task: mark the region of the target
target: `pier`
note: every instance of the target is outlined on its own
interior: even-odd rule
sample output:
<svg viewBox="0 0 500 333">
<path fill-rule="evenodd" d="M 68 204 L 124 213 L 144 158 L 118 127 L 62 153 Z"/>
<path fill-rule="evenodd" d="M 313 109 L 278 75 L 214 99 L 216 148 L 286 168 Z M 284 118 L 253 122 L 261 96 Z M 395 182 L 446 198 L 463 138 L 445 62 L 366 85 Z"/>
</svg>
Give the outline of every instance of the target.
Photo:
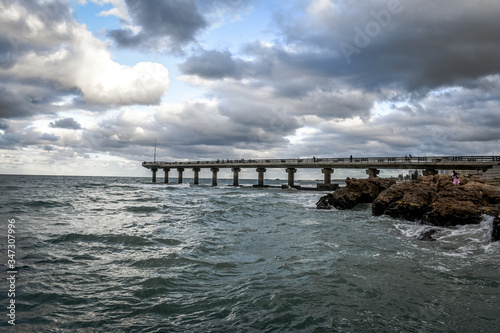
<svg viewBox="0 0 500 333">
<path fill-rule="evenodd" d="M 142 166 L 152 171 L 152 181 L 156 183 L 156 175 L 159 170 L 164 170 L 164 182 L 169 183 L 169 172 L 175 169 L 178 173 L 178 183 L 183 183 L 183 172 L 190 168 L 194 173 L 194 185 L 199 184 L 199 173 L 202 168 L 210 169 L 212 173 L 212 185 L 217 187 L 217 173 L 222 168 L 230 168 L 233 173 L 233 186 L 239 186 L 239 174 L 242 168 L 250 169 L 254 168 L 258 174 L 256 187 L 265 187 L 264 176 L 267 169 L 274 168 L 284 169 L 287 174 L 287 186 L 294 187 L 294 176 L 298 169 L 302 168 L 313 169 L 320 169 L 324 179 L 323 183 L 317 184 L 318 189 L 335 189 L 337 185 L 331 183 L 331 177 L 335 169 L 365 169 L 369 178 L 376 178 L 381 169 L 406 169 L 423 170 L 424 175 L 438 174 L 438 170 L 476 170 L 480 173 L 492 173 L 494 168 L 496 173 L 500 167 L 500 156 L 432 156 L 424 157 L 374 157 L 322 158 L 294 159 L 252 159 L 199 161 L 163 162 L 156 161 L 150 162 L 143 162 Z"/>
</svg>

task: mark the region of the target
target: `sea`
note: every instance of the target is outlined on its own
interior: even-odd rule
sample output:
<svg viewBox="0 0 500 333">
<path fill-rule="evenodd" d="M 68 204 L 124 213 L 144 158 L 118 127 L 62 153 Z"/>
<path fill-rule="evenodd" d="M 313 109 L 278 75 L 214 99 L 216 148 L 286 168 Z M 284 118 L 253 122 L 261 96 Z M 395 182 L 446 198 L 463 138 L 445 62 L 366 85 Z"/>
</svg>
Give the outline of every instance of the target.
<svg viewBox="0 0 500 333">
<path fill-rule="evenodd" d="M 485 215 L 481 224 L 438 229 L 433 242 L 416 239 L 428 226 L 384 216 L 374 217 L 369 204 L 362 204 L 351 210 L 317 210 L 315 204 L 326 192 L 273 188 L 254 188 L 255 180 L 239 180 L 243 187 L 231 187 L 232 180 L 219 179 L 219 186 L 211 187 L 211 179 L 200 179 L 200 186 L 188 178 L 181 184 L 152 183 L 150 178 L 39 176 L 2 175 L 0 179 L 0 302 L 0 332 L 500 332 L 500 242 L 491 242 L 492 218 Z M 279 187 L 284 181 L 266 180 L 267 184 Z M 302 182 L 302 186 L 314 186 L 316 182 Z"/>
</svg>

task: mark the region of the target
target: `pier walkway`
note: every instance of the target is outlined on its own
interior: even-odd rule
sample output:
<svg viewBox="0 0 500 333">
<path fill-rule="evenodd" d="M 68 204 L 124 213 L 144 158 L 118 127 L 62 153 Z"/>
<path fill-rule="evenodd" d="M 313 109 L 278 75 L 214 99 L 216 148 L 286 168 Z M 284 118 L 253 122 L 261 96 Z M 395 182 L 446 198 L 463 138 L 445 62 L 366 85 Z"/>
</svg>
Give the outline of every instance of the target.
<svg viewBox="0 0 500 333">
<path fill-rule="evenodd" d="M 222 168 L 231 168 L 233 175 L 233 185 L 238 187 L 239 173 L 242 168 L 255 168 L 258 174 L 258 182 L 257 187 L 264 187 L 264 174 L 267 168 L 284 168 L 288 175 L 288 186 L 294 186 L 294 175 L 298 168 L 312 168 L 321 169 L 324 176 L 324 183 L 317 186 L 321 189 L 329 189 L 334 188 L 336 184 L 331 184 L 331 176 L 335 169 L 365 169 L 369 177 L 377 177 L 380 169 L 416 169 L 423 170 L 424 175 L 437 174 L 438 170 L 478 170 L 484 172 L 491 168 L 500 166 L 500 156 L 432 156 L 420 157 L 389 157 L 323 158 L 295 159 L 253 159 L 198 161 L 166 162 L 143 162 L 141 166 L 152 170 L 152 181 L 156 183 L 156 172 L 162 168 L 165 174 L 164 182 L 168 183 L 168 176 L 171 169 L 176 169 L 178 173 L 178 183 L 182 183 L 184 169 L 192 169 L 194 173 L 194 184 L 199 184 L 199 172 L 203 168 L 209 168 L 212 172 L 212 185 L 217 186 L 217 172 Z"/>
</svg>

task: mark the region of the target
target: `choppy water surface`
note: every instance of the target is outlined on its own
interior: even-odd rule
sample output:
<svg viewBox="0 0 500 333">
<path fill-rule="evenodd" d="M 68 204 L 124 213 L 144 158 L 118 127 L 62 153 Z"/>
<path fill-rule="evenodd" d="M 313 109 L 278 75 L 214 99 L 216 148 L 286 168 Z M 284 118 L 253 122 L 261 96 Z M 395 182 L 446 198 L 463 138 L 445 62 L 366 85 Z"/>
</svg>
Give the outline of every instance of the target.
<svg viewBox="0 0 500 333">
<path fill-rule="evenodd" d="M 323 193 L 275 189 L 233 188 L 221 179 L 219 187 L 184 185 L 151 184 L 149 179 L 139 178 L 0 176 L 1 264 L 3 277 L 7 271 L 6 240 L 7 219 L 16 218 L 17 245 L 16 326 L 13 331 L 24 332 L 333 332 L 500 332 L 500 243 L 490 243 L 491 218 L 485 218 L 482 224 L 438 231 L 435 242 L 422 242 L 413 238 L 423 226 L 385 217 L 372 217 L 369 204 L 350 211 L 317 211 L 314 205 Z M 5 297 L 8 287 L 2 278 L 2 308 L 6 309 L 7 301 Z M 3 309 L 0 329 L 11 329 Z"/>
</svg>

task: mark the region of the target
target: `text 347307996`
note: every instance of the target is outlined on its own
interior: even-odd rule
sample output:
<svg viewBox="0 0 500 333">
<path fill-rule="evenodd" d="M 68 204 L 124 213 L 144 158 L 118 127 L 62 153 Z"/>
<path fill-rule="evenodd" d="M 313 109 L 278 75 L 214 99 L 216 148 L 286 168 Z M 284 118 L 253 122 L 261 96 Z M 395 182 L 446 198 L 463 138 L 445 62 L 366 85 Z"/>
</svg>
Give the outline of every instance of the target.
<svg viewBox="0 0 500 333">
<path fill-rule="evenodd" d="M 16 268 L 16 262 L 15 258 L 16 254 L 15 219 L 8 219 L 7 240 L 7 258 L 8 256 L 7 265 L 8 269 L 7 273 L 8 275 L 7 279 L 9 288 L 7 293 L 9 300 L 7 308 L 7 317 L 9 318 L 8 323 L 15 326 L 16 314 L 15 294 L 16 288 L 16 277 L 17 273 Z"/>
</svg>

